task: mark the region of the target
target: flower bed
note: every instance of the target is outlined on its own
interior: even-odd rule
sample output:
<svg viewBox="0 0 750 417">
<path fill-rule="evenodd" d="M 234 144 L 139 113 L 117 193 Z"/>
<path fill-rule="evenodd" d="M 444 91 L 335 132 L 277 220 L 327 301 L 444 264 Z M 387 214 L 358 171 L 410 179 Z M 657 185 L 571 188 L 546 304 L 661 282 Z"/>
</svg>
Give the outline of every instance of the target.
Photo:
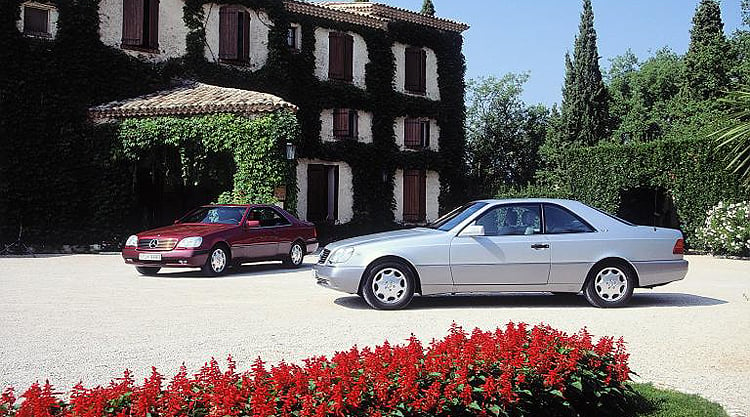
<svg viewBox="0 0 750 417">
<path fill-rule="evenodd" d="M 572 336 L 544 325 L 533 326 L 509 323 L 503 330 L 466 332 L 454 324 L 446 337 L 424 346 L 414 336 L 402 345 L 383 344 L 374 348 L 355 348 L 326 357 L 314 357 L 304 360 L 301 365 L 283 363 L 268 367 L 259 358 L 249 371 L 239 373 L 230 356 L 228 370 L 222 371 L 214 359 L 194 375 L 189 376 L 184 366 L 165 388 L 162 376 L 156 370 L 138 386 L 129 372 L 106 387 L 86 388 L 76 384 L 65 401 L 48 385 L 34 384 L 17 399 L 12 389 L 7 389 L 0 399 L 0 416 L 270 416 L 448 416 L 471 415 L 494 416 L 522 416 L 619 415 L 627 408 L 629 370 L 623 341 L 606 337 L 594 342 L 585 328 Z"/>
<path fill-rule="evenodd" d="M 696 238 L 701 246 L 714 255 L 750 256 L 750 201 L 735 203 L 728 203 L 720 202 L 708 212 L 703 227 L 698 230 Z"/>
</svg>

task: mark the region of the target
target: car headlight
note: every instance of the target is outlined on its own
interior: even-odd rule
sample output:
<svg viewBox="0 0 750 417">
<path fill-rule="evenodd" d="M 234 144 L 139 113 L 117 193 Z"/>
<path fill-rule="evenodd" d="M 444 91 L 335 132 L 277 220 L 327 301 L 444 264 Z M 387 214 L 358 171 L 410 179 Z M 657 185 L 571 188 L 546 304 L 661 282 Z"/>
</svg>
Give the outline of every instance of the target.
<svg viewBox="0 0 750 417">
<path fill-rule="evenodd" d="M 355 251 L 354 247 L 346 247 L 337 250 L 330 255 L 328 262 L 332 264 L 337 264 L 346 262 L 351 259 Z"/>
<path fill-rule="evenodd" d="M 177 247 L 182 248 L 195 248 L 199 247 L 202 243 L 202 237 L 186 237 L 181 240 L 177 246 Z"/>
<path fill-rule="evenodd" d="M 125 243 L 126 248 L 127 247 L 136 247 L 138 242 L 138 240 L 137 235 L 130 235 Z"/>
</svg>

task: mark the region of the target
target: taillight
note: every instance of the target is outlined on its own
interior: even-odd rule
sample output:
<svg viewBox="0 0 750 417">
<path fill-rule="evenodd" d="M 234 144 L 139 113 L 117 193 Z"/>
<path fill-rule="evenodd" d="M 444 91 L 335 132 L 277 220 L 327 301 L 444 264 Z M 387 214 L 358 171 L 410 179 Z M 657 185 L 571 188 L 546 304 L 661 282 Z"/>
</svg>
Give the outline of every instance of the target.
<svg viewBox="0 0 750 417">
<path fill-rule="evenodd" d="M 316 227 L 313 227 L 313 238 L 317 238 L 317 231 Z"/>
<path fill-rule="evenodd" d="M 673 254 L 680 255 L 684 254 L 684 239 L 680 238 L 676 242 L 673 249 Z"/>
</svg>

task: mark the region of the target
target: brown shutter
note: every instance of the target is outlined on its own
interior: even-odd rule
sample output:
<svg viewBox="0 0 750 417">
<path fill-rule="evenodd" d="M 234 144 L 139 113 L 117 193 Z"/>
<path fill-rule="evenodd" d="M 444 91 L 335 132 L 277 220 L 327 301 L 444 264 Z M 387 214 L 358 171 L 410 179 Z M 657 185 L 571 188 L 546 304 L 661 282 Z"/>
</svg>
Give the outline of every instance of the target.
<svg viewBox="0 0 750 417">
<path fill-rule="evenodd" d="M 344 41 L 341 33 L 334 32 L 329 32 L 329 79 L 334 79 L 338 80 L 343 79 L 344 75 L 343 66 L 344 68 Z"/>
<path fill-rule="evenodd" d="M 238 60 L 238 41 L 238 12 L 236 8 L 226 6 L 221 8 L 219 13 L 220 17 L 220 26 L 219 30 L 220 34 L 219 51 L 219 58 L 222 60 Z"/>
<path fill-rule="evenodd" d="M 350 113 L 349 109 L 334 109 L 333 119 L 333 123 L 334 137 L 339 138 L 349 138 L 351 134 L 350 125 Z"/>
<path fill-rule="evenodd" d="M 420 48 L 407 47 L 405 53 L 405 89 L 408 91 L 418 93 L 424 93 L 426 90 L 426 51 Z"/>
<path fill-rule="evenodd" d="M 410 118 L 406 118 L 404 124 L 404 143 L 405 147 L 410 148 L 418 148 L 421 144 L 420 133 L 421 135 L 421 124 L 418 119 Z"/>
<path fill-rule="evenodd" d="M 419 81 L 420 79 L 419 86 L 419 92 L 424 93 L 426 92 L 426 51 L 420 48 L 420 58 Z"/>
<path fill-rule="evenodd" d="M 122 39 L 122 45 L 137 46 L 143 45 L 143 38 L 144 4 L 144 0 L 123 0 L 123 16 Z"/>
<path fill-rule="evenodd" d="M 343 38 L 343 80 L 348 82 L 352 82 L 353 78 L 353 36 L 344 33 Z"/>
<path fill-rule="evenodd" d="M 348 114 L 349 118 L 349 138 L 358 138 L 358 113 L 356 110 L 350 109 Z"/>
<path fill-rule="evenodd" d="M 242 50 L 242 54 L 240 58 L 243 61 L 249 61 L 250 47 L 249 43 L 250 33 L 250 15 L 248 11 L 244 11 L 240 14 L 243 20 L 242 43 L 243 47 Z"/>
<path fill-rule="evenodd" d="M 426 178 L 425 171 L 417 170 L 404 170 L 404 193 L 403 208 L 404 221 L 409 222 L 420 222 L 425 220 L 426 216 Z"/>
<path fill-rule="evenodd" d="M 159 23 L 159 0 L 148 0 L 149 14 L 149 23 L 148 21 L 149 28 L 148 47 L 154 49 L 158 49 L 159 47 L 158 41 Z"/>
<path fill-rule="evenodd" d="M 38 35 L 49 35 L 49 29 L 48 25 L 49 19 L 49 11 L 45 9 L 35 8 L 36 7 L 24 6 L 24 20 L 23 29 L 24 33 Z"/>
<path fill-rule="evenodd" d="M 429 120 L 426 120 L 421 122 L 421 144 L 424 148 L 428 148 L 430 145 L 430 124 Z"/>
<path fill-rule="evenodd" d="M 325 166 L 317 164 L 308 164 L 307 193 L 307 220 L 312 221 L 321 221 L 326 219 L 327 213 L 328 183 Z"/>
</svg>

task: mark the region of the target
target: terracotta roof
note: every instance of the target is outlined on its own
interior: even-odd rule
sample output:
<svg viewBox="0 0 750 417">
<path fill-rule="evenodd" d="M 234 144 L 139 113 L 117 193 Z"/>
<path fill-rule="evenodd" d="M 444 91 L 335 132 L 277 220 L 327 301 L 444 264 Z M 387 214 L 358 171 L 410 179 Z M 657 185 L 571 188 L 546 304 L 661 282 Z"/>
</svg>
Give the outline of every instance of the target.
<svg viewBox="0 0 750 417">
<path fill-rule="evenodd" d="M 249 115 L 256 113 L 271 112 L 280 109 L 298 110 L 296 106 L 274 95 L 253 91 L 222 87 L 195 82 L 187 82 L 173 88 L 138 97 L 108 103 L 93 107 L 89 109 L 90 116 L 95 119 L 112 119 L 133 117 L 208 114 L 217 113 L 231 113 Z"/>
<path fill-rule="evenodd" d="M 368 2 L 354 2 L 326 1 L 319 4 L 328 8 L 389 20 L 399 20 L 443 30 L 457 32 L 462 32 L 470 28 L 467 24 L 447 19 L 436 17 L 426 15 L 401 8 L 379 3 Z"/>
<path fill-rule="evenodd" d="M 372 28 L 385 30 L 387 27 L 387 20 L 364 12 L 345 10 L 333 7 L 329 7 L 321 3 L 316 4 L 298 0 L 284 0 L 285 9 L 289 12 L 353 24 L 359 25 Z"/>
</svg>

